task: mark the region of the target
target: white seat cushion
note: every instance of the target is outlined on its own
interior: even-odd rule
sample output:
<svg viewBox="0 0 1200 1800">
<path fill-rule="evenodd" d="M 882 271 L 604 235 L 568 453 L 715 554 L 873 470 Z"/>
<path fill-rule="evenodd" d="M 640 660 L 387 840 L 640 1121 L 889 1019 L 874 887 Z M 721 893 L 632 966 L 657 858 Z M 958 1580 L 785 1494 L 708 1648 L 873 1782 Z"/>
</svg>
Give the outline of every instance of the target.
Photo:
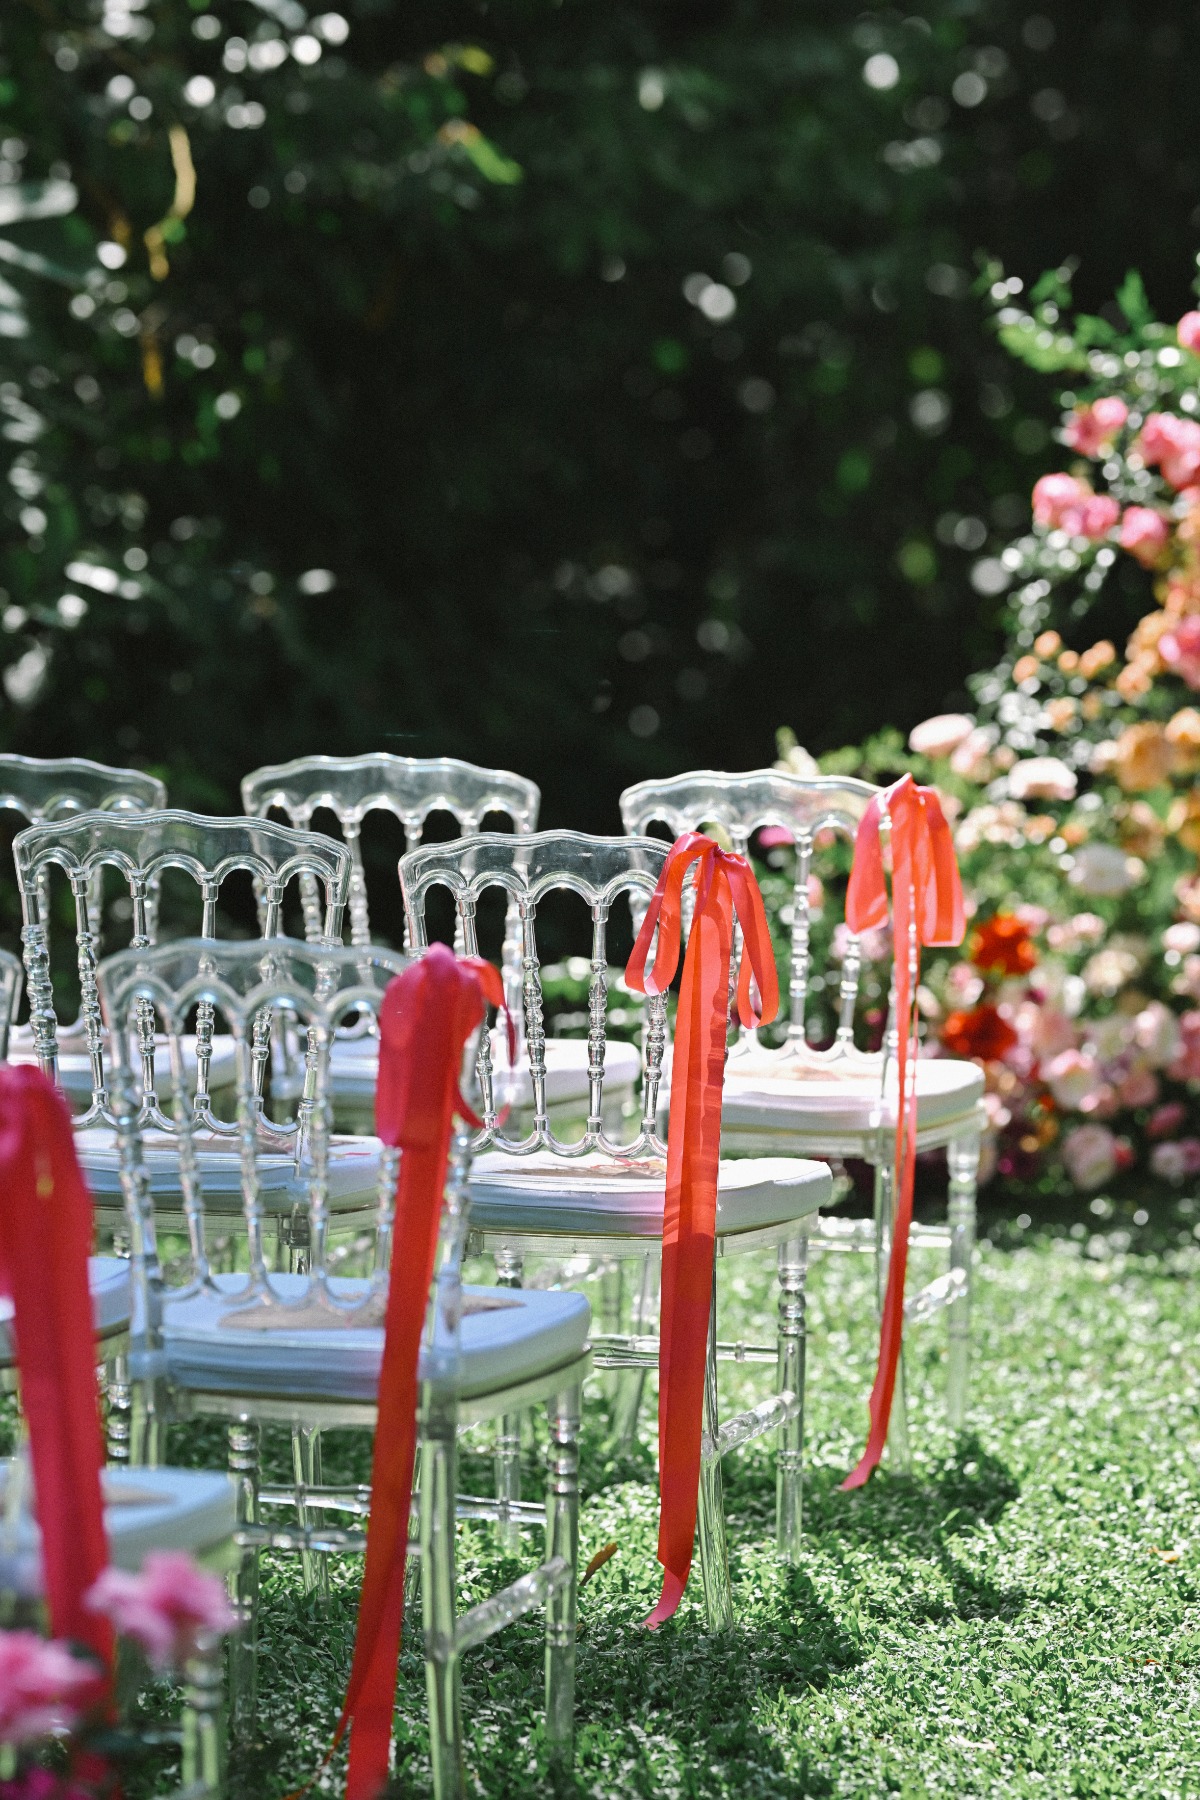
<svg viewBox="0 0 1200 1800">
<path fill-rule="evenodd" d="M 323 1328 L 239 1329 L 223 1322 L 247 1283 L 244 1274 L 216 1275 L 215 1289 L 166 1302 L 164 1340 L 171 1378 L 183 1385 L 210 1391 L 367 1401 L 375 1399 L 385 1337 L 382 1328 Z M 468 1287 L 463 1292 L 480 1310 L 467 1310 L 462 1320 L 459 1392 L 464 1398 L 491 1392 L 560 1367 L 580 1355 L 587 1341 L 591 1314 L 586 1298 L 576 1293 Z M 308 1285 L 305 1275 L 273 1275 L 271 1288 L 284 1302 L 302 1302 Z M 367 1281 L 334 1277 L 329 1284 L 334 1298 L 349 1302 L 366 1295 Z"/>
<path fill-rule="evenodd" d="M 878 1067 L 837 1073 L 788 1062 L 769 1074 L 765 1058 L 744 1070 L 732 1058 L 726 1070 L 722 1114 L 723 1136 L 735 1145 L 738 1132 L 779 1133 L 781 1147 L 798 1136 L 865 1133 L 876 1128 L 881 1115 L 884 1127 L 895 1127 L 897 1090 L 893 1061 L 887 1091 L 881 1097 Z M 919 1058 L 917 1065 L 918 1124 L 921 1131 L 967 1120 L 984 1094 L 984 1073 L 974 1062 L 937 1058 Z"/>
<path fill-rule="evenodd" d="M 330 1072 L 334 1098 L 367 1102 L 374 1098 L 378 1065 L 378 1038 L 366 1036 L 336 1039 L 331 1051 Z M 545 1043 L 547 1101 L 551 1106 L 588 1102 L 588 1046 L 585 1040 L 560 1039 Z M 526 1109 L 533 1104 L 532 1084 L 527 1061 L 523 1059 L 514 1070 L 507 1067 L 507 1050 L 500 1033 L 493 1033 L 492 1050 L 497 1104 Z M 640 1053 L 635 1045 L 610 1040 L 606 1047 L 605 1092 L 633 1089 L 640 1071 Z"/>
<path fill-rule="evenodd" d="M 124 1259 L 95 1256 L 89 1258 L 89 1280 L 95 1329 L 98 1334 L 105 1335 L 119 1330 L 129 1322 L 131 1309 L 130 1263 Z M 11 1328 L 14 1312 L 13 1301 L 4 1296 L 0 1301 L 0 1365 L 11 1365 L 14 1359 Z"/>
<path fill-rule="evenodd" d="M 343 1210 L 375 1200 L 380 1168 L 380 1144 L 375 1138 L 332 1135 L 330 1141 L 328 1196 L 332 1208 Z M 241 1167 L 236 1139 L 215 1140 L 210 1134 L 196 1134 L 197 1160 L 206 1209 L 225 1213 L 242 1211 Z M 75 1143 L 80 1165 L 92 1194 L 110 1205 L 120 1200 L 119 1157 L 114 1130 L 97 1125 L 76 1132 Z M 297 1202 L 303 1205 L 307 1198 L 307 1176 L 296 1173 L 291 1153 L 262 1153 L 256 1160 L 262 1206 L 267 1213 L 288 1213 Z M 174 1201 L 182 1205 L 177 1139 L 157 1130 L 143 1132 L 144 1156 L 151 1192 L 156 1202 Z"/>
<path fill-rule="evenodd" d="M 228 1474 L 164 1468 L 105 1469 L 102 1477 L 105 1506 L 105 1524 L 112 1565 L 131 1571 L 138 1571 L 147 1552 L 157 1550 L 177 1550 L 198 1554 L 221 1545 L 236 1527 L 236 1487 Z M 41 1592 L 39 1528 L 28 1510 L 23 1508 L 10 1531 L 0 1518 L 0 1586 L 29 1596 Z M 12 1462 L 0 1462 L 0 1478 L 7 1487 Z"/>
<path fill-rule="evenodd" d="M 58 1084 L 73 1105 L 86 1106 L 92 1094 L 91 1065 L 82 1033 L 72 1028 L 58 1031 Z M 236 1078 L 236 1045 L 231 1035 L 217 1035 L 213 1037 L 208 1086 L 213 1092 L 233 1084 Z M 37 1063 L 32 1031 L 24 1025 L 11 1033 L 8 1060 L 13 1063 Z M 166 1034 L 157 1034 L 156 1072 L 160 1089 L 165 1093 L 169 1086 L 169 1048 Z M 186 1079 L 194 1090 L 197 1065 L 194 1034 L 181 1038 Z M 135 1055 L 134 1067 L 141 1067 Z"/>
<path fill-rule="evenodd" d="M 566 1158 L 545 1150 L 523 1157 L 493 1150 L 475 1156 L 470 1175 L 471 1224 L 494 1231 L 661 1237 L 665 1197 L 665 1165 L 646 1162 L 622 1164 L 608 1157 Z M 717 1234 L 732 1234 L 802 1219 L 828 1202 L 832 1178 L 826 1164 L 794 1158 L 772 1157 L 720 1163 L 717 1203 Z"/>
</svg>

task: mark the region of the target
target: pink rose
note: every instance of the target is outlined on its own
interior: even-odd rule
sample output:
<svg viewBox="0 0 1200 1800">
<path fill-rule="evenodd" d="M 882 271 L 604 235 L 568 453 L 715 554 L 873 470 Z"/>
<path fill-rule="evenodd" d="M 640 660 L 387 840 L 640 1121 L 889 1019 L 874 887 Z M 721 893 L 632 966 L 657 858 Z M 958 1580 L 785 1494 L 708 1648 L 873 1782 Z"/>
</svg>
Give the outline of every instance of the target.
<svg viewBox="0 0 1200 1800">
<path fill-rule="evenodd" d="M 1179 321 L 1177 327 L 1177 336 L 1179 344 L 1186 349 L 1195 352 L 1200 352 L 1200 311 L 1193 310 L 1185 314 Z"/>
<path fill-rule="evenodd" d="M 1136 1062 L 1126 1075 L 1118 1082 L 1116 1092 L 1119 1105 L 1126 1108 L 1139 1108 L 1153 1105 L 1159 1097 L 1160 1085 L 1157 1077 L 1147 1065 Z"/>
<path fill-rule="evenodd" d="M 1105 396 L 1088 405 L 1077 408 L 1066 428 L 1065 435 L 1068 445 L 1085 456 L 1094 458 L 1109 447 L 1113 439 L 1126 422 L 1128 409 L 1124 401 L 1115 396 Z"/>
<path fill-rule="evenodd" d="M 1065 1135 L 1062 1146 L 1063 1159 L 1070 1178 L 1076 1187 L 1083 1191 L 1091 1191 L 1105 1184 L 1116 1174 L 1119 1164 L 1117 1139 L 1107 1127 L 1097 1124 L 1087 1124 L 1075 1128 Z"/>
<path fill-rule="evenodd" d="M 1151 567 L 1158 559 L 1169 538 L 1168 521 L 1156 509 L 1140 506 L 1129 506 L 1123 514 L 1119 539 L 1120 546 L 1131 554 L 1145 567 Z"/>
<path fill-rule="evenodd" d="M 792 832 L 781 826 L 766 826 L 759 832 L 759 845 L 764 851 L 775 848 L 790 848 L 795 842 Z"/>
<path fill-rule="evenodd" d="M 1134 1022 L 1134 1043 L 1143 1053 L 1152 1067 L 1161 1068 L 1173 1062 L 1180 1049 L 1181 1041 L 1179 1024 L 1174 1012 L 1161 1001 L 1152 1001 L 1136 1015 Z"/>
<path fill-rule="evenodd" d="M 994 734 L 987 728 L 980 727 L 972 731 L 951 754 L 950 765 L 952 771 L 965 779 L 982 784 L 992 778 L 992 767 L 990 753 L 994 746 Z"/>
<path fill-rule="evenodd" d="M 1200 423 L 1164 413 L 1155 413 L 1148 417 L 1139 437 L 1137 448 L 1147 466 L 1159 465 L 1164 477 L 1172 486 L 1181 489 L 1193 484 L 1200 473 Z"/>
<path fill-rule="evenodd" d="M 1051 528 L 1060 526 L 1065 508 L 1082 504 L 1089 491 L 1085 485 L 1074 476 L 1061 472 L 1044 475 L 1035 484 L 1032 495 L 1033 516 L 1036 523 Z"/>
<path fill-rule="evenodd" d="M 928 719 L 915 726 L 909 736 L 908 747 L 912 752 L 936 759 L 948 758 L 974 731 L 974 719 L 965 714 L 943 714 Z"/>
<path fill-rule="evenodd" d="M 1088 494 L 1077 504 L 1064 507 L 1061 521 L 1062 527 L 1072 535 L 1096 541 L 1106 537 L 1116 524 L 1120 516 L 1119 503 L 1109 495 Z"/>
<path fill-rule="evenodd" d="M 84 1711 L 99 1698 L 101 1688 L 96 1669 L 74 1657 L 64 1643 L 45 1640 L 31 1631 L 0 1631 L 0 1743 L 17 1747 L 75 1727 Z"/>
<path fill-rule="evenodd" d="M 1200 1080 L 1200 1010 L 1184 1012 L 1179 1019 L 1181 1042 L 1179 1052 L 1166 1072 L 1175 1080 L 1186 1081 Z"/>
<path fill-rule="evenodd" d="M 1200 616 L 1188 616 L 1159 638 L 1157 647 L 1160 658 L 1167 669 L 1181 677 L 1194 690 L 1200 690 Z"/>
<path fill-rule="evenodd" d="M 200 1569 L 187 1553 L 166 1551 L 148 1553 L 138 1575 L 110 1568 L 100 1576 L 87 1597 L 88 1608 L 109 1618 L 117 1632 L 138 1642 L 155 1668 L 180 1667 L 194 1651 L 201 1634 L 226 1635 L 237 1623 L 222 1581 Z"/>
<path fill-rule="evenodd" d="M 1166 1138 L 1179 1129 L 1186 1119 L 1187 1109 L 1181 1102 L 1176 1101 L 1166 1103 L 1156 1108 L 1146 1125 L 1147 1135 L 1153 1139 Z"/>
</svg>

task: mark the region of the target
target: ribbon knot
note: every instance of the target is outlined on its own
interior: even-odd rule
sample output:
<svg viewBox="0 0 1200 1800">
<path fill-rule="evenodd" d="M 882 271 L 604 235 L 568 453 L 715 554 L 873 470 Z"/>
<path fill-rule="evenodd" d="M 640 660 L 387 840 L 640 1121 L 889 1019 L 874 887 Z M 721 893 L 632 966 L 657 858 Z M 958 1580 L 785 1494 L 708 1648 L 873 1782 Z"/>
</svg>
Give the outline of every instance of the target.
<svg viewBox="0 0 1200 1800">
<path fill-rule="evenodd" d="M 894 1152 L 895 1213 L 876 1374 L 869 1402 L 870 1428 L 864 1455 L 842 1485 L 846 1490 L 863 1486 L 882 1457 L 887 1438 L 902 1343 L 904 1297 L 914 1186 L 918 1112 L 916 1065 L 918 1043 L 916 1005 L 921 947 L 958 945 L 966 930 L 963 895 L 951 834 L 936 789 L 918 786 L 910 773 L 870 801 L 858 828 L 846 902 L 846 927 L 855 934 L 887 924 L 888 899 L 881 840 L 883 821 L 890 825 L 895 1008 L 898 1037 L 898 1091 Z"/>
<path fill-rule="evenodd" d="M 695 864 L 695 907 L 685 955 L 675 1032 L 662 1247 L 659 1431 L 660 1524 L 657 1555 L 664 1571 L 661 1599 L 644 1623 L 653 1629 L 673 1615 L 686 1587 L 693 1555 L 701 1461 L 704 1379 L 712 1292 L 722 1099 L 728 1027 L 728 988 L 735 918 L 742 928 L 743 947 L 736 992 L 737 1016 L 746 1027 L 771 1022 L 778 1009 L 778 979 L 762 896 L 747 858 L 725 851 L 703 833 L 685 833 L 670 849 L 627 966 L 626 979 L 635 992 L 664 995 L 677 971 L 681 951 L 683 884 Z M 658 938 L 653 967 L 646 971 L 655 930 Z M 757 987 L 761 1005 L 755 1008 L 752 981 Z"/>
</svg>

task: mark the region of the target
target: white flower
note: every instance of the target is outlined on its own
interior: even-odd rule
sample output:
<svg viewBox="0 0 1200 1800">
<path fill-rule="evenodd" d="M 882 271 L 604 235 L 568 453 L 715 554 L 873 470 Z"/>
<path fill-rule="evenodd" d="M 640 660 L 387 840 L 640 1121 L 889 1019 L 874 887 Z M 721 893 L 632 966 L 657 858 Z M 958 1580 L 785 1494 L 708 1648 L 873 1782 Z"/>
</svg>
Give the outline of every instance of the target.
<svg viewBox="0 0 1200 1800">
<path fill-rule="evenodd" d="M 1075 773 L 1063 760 L 1052 757 L 1034 757 L 1017 762 L 1008 775 L 1007 782 L 1009 795 L 1016 800 L 1036 799 L 1066 801 L 1073 799 L 1077 790 L 1077 778 Z"/>
<path fill-rule="evenodd" d="M 1200 949 L 1200 925 L 1190 921 L 1180 921 L 1170 925 L 1164 930 L 1162 940 L 1164 949 L 1182 955 L 1186 955 Z"/>
<path fill-rule="evenodd" d="M 1162 1001 L 1151 1001 L 1136 1017 L 1134 1023 L 1134 1040 L 1154 1067 L 1163 1068 L 1174 1060 L 1180 1049 L 1181 1035 L 1176 1015 Z"/>
<path fill-rule="evenodd" d="M 1068 875 L 1070 885 L 1085 894 L 1098 897 L 1113 897 L 1124 893 L 1135 884 L 1144 868 L 1139 859 L 1128 856 L 1115 846 L 1098 843 L 1088 843 L 1077 852 Z"/>
</svg>

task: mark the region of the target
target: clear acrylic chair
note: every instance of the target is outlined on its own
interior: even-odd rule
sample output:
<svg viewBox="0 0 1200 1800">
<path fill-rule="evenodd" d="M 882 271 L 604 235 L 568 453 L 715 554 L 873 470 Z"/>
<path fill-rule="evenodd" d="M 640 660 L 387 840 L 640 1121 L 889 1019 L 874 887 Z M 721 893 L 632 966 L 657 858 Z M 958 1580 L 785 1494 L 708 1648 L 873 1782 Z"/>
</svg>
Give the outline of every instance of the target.
<svg viewBox="0 0 1200 1800">
<path fill-rule="evenodd" d="M 132 1248 L 135 1297 L 131 1450 L 134 1462 L 157 1462 L 171 1420 L 208 1416 L 227 1421 L 230 1469 L 238 1478 L 245 1541 L 253 1548 L 296 1552 L 325 1569 L 327 1556 L 362 1551 L 369 1490 L 326 1487 L 316 1457 L 297 1467 L 295 1485 L 271 1489 L 259 1479 L 258 1440 L 262 1424 L 287 1424 L 312 1446 L 325 1426 L 375 1428 L 399 1150 L 380 1150 L 373 1232 L 357 1251 L 364 1273 L 335 1273 L 329 1250 L 331 1152 L 329 1052 L 342 1019 L 365 1008 L 377 1019 L 384 992 L 407 958 L 367 947 L 335 948 L 278 939 L 216 946 L 201 939 L 117 954 L 99 969 L 99 995 L 114 1047 L 114 1100 Z M 460 1133 L 453 1147 L 440 1239 L 440 1257 L 422 1357 L 420 1520 L 419 1546 L 435 1788 L 439 1800 L 454 1800 L 464 1791 L 459 1664 L 464 1652 L 536 1605 L 546 1608 L 546 1735 L 559 1761 L 569 1761 L 573 1727 L 580 1384 L 588 1367 L 589 1308 L 582 1296 L 461 1287 L 471 1139 Z M 456 1618 L 455 1516 L 494 1516 L 495 1505 L 456 1499 L 457 1436 L 467 1425 L 545 1402 L 550 1420 L 550 1469 L 545 1510 L 546 1561 L 503 1592 Z M 223 1019 L 237 1046 L 237 1122 L 249 1268 L 246 1274 L 216 1273 L 207 1254 L 205 1159 L 193 1149 L 196 1131 L 182 1048 L 192 1014 L 204 1007 Z M 307 1082 L 297 1113 L 296 1181 L 304 1186 L 312 1252 L 306 1274 L 271 1275 L 265 1258 L 262 1151 L 256 1074 L 259 1019 L 281 1009 L 296 1021 L 306 1041 Z M 170 1048 L 172 1106 L 182 1148 L 189 1251 L 180 1284 L 168 1287 L 160 1258 L 129 1020 L 148 1008 L 161 1020 Z M 239 1727 L 246 1732 L 254 1711 L 253 1639 L 246 1639 L 233 1699 Z M 247 1567 L 242 1600 L 252 1612 L 257 1603 L 257 1565 Z M 293 1514 L 279 1529 L 267 1529 L 261 1515 L 279 1507 Z M 323 1522 L 341 1511 L 358 1523 L 344 1530 Z"/>
<path fill-rule="evenodd" d="M 448 757 L 412 758 L 383 753 L 344 758 L 313 756 L 253 771 L 240 785 L 246 813 L 264 816 L 276 808 L 295 826 L 310 830 L 315 815 L 323 811 L 335 815 L 353 860 L 349 906 L 351 943 L 372 942 L 361 840 L 363 821 L 371 811 L 388 811 L 402 823 L 408 851 L 421 845 L 430 815 L 441 811 L 453 817 L 463 837 L 480 832 L 485 817 L 505 815 L 519 836 L 536 830 L 541 800 L 537 784 L 521 776 Z M 333 1053 L 332 1076 L 339 1115 L 351 1118 L 372 1107 L 378 1043 L 361 1025 L 341 1033 Z M 552 1117 L 565 1121 L 579 1116 L 589 1095 L 585 1045 L 581 1041 L 566 1038 L 546 1044 L 547 1096 Z M 519 923 L 514 912 L 509 919 L 501 959 L 510 1008 L 520 1027 L 521 961 Z M 614 1046 L 608 1076 L 609 1104 L 617 1106 L 629 1098 L 638 1073 L 637 1058 L 622 1044 Z M 516 1063 L 508 1078 L 507 1103 L 527 1114 L 533 1099 L 528 1066 L 520 1043 Z"/>
<path fill-rule="evenodd" d="M 80 1019 L 90 1081 L 90 1103 L 76 1121 L 78 1154 L 99 1208 L 120 1211 L 122 1204 L 107 1068 L 111 1050 L 98 1003 L 96 976 L 99 944 L 90 901 L 98 875 L 113 866 L 125 882 L 132 911 L 133 947 L 147 946 L 156 938 L 159 888 L 166 869 L 182 869 L 201 890 L 201 934 L 215 939 L 220 887 L 235 870 L 248 871 L 256 885 L 262 935 L 278 934 L 285 891 L 291 882 L 308 877 L 324 899 L 307 928 L 326 943 L 337 939 L 349 888 L 350 860 L 346 848 L 322 836 L 254 819 L 223 819 L 177 811 L 141 813 L 93 813 L 28 828 L 13 843 L 24 921 L 22 936 L 35 1055 L 44 1074 L 59 1079 L 59 1038 L 50 973 L 50 926 L 39 899 L 53 867 L 65 871 L 74 897 L 76 954 L 80 985 Z M 241 1217 L 236 1127 L 213 1111 L 214 1092 L 233 1075 L 233 1040 L 214 1035 L 211 1017 L 202 1010 L 185 1051 L 194 1093 L 194 1123 L 203 1128 L 213 1190 L 224 1184 L 227 1213 Z M 141 1072 L 141 1117 L 148 1136 L 152 1187 L 172 1225 L 183 1227 L 177 1127 L 158 1105 L 158 1056 L 162 1049 L 146 1009 L 135 1024 Z M 294 1152 L 294 1134 L 267 1116 L 270 1057 L 294 1040 L 266 1016 L 259 1021 L 255 1067 L 260 1136 L 285 1168 Z M 373 1194 L 376 1167 L 369 1146 L 347 1140 L 334 1145 L 338 1202 L 343 1213 Z M 282 1175 L 273 1188 L 279 1209 L 289 1203 Z M 286 1214 L 279 1210 L 280 1233 L 289 1244 Z"/>
<path fill-rule="evenodd" d="M 657 1102 L 669 1024 L 665 995 L 646 1003 L 640 1116 L 626 1139 L 612 1137 L 606 1119 L 608 932 L 618 903 L 641 916 L 663 866 L 668 846 L 651 839 L 591 837 L 567 830 L 516 837 L 485 834 L 408 853 L 399 865 L 411 940 L 418 949 L 427 943 L 426 900 L 432 888 L 449 889 L 466 951 L 475 954 L 477 905 L 488 888 L 500 888 L 516 903 L 521 931 L 524 1025 L 533 1094 L 533 1123 L 521 1138 L 508 1134 L 501 1112 L 505 1079 L 484 1039 L 479 1064 L 483 1125 L 471 1171 L 472 1248 L 493 1254 L 502 1285 L 519 1286 L 527 1256 L 576 1257 L 642 1265 L 630 1332 L 619 1330 L 615 1306 L 593 1342 L 596 1366 L 629 1372 L 618 1388 L 618 1432 L 635 1409 L 645 1372 L 658 1366 L 658 1340 L 653 1330 L 665 1195 L 666 1147 L 657 1130 Z M 715 1281 L 710 1330 L 699 1520 L 701 1562 L 709 1627 L 720 1630 L 732 1623 L 732 1599 L 726 1551 L 721 1459 L 728 1450 L 777 1429 L 777 1539 L 782 1555 L 795 1562 L 800 1546 L 805 1325 L 804 1288 L 807 1234 L 832 1185 L 825 1164 L 778 1156 L 721 1164 L 717 1208 L 717 1258 L 771 1248 L 777 1251 L 780 1290 L 776 1342 L 770 1348 L 718 1341 Z M 587 1116 L 578 1138 L 561 1139 L 548 1115 L 545 1016 L 537 936 L 539 907 L 554 890 L 567 890 L 586 901 L 591 919 Z M 760 1405 L 720 1424 L 716 1364 L 723 1357 L 776 1365 L 776 1392 Z M 520 1518 L 518 1421 L 502 1419 L 497 1455 L 498 1497 L 512 1520 Z"/>
<path fill-rule="evenodd" d="M 873 1166 L 874 1218 L 869 1227 L 828 1216 L 821 1221 L 820 1240 L 834 1248 L 866 1249 L 876 1256 L 878 1291 L 881 1299 L 890 1240 L 897 1082 L 894 1008 L 889 1005 L 883 1050 L 871 1054 L 855 1044 L 855 1018 L 862 962 L 861 942 L 846 932 L 840 971 L 813 970 L 810 886 L 814 853 L 831 836 L 852 839 L 876 788 L 854 778 L 804 777 L 773 769 L 738 774 L 704 771 L 633 785 L 621 795 L 622 822 L 632 836 L 660 822 L 673 834 L 718 825 L 742 853 L 762 828 L 783 827 L 796 846 L 788 957 L 789 1020 L 782 1045 L 768 1050 L 753 1032 L 742 1030 L 727 1063 L 722 1145 L 735 1155 L 787 1151 L 831 1160 L 858 1158 Z M 968 1395 L 970 1293 L 980 1141 L 984 1121 L 982 1072 L 973 1062 L 922 1057 L 917 1064 L 918 1151 L 946 1150 L 949 1175 L 949 1230 L 913 1225 L 912 1245 L 949 1252 L 949 1269 L 905 1303 L 909 1319 L 923 1319 L 947 1311 L 949 1348 L 947 1406 L 951 1427 L 963 1425 Z M 810 1045 L 807 1034 L 813 992 L 836 999 L 836 1026 L 827 1048 Z M 902 1388 L 890 1436 L 893 1457 L 903 1466 L 909 1456 Z"/>
<path fill-rule="evenodd" d="M 31 825 L 95 810 L 128 812 L 166 808 L 167 790 L 161 780 L 140 770 L 106 766 L 83 758 L 40 759 L 9 753 L 0 754 L 0 809 L 12 813 Z M 59 1082 L 72 1104 L 85 1103 L 90 1090 L 88 1061 L 83 1049 L 81 1023 L 63 1032 L 65 1053 L 60 1055 Z M 20 1063 L 37 1059 L 31 1025 L 16 1026 L 14 1012 L 11 1042 L 3 1054 Z M 98 885 L 88 896 L 93 932 L 100 930 L 100 893 Z M 49 921 L 49 889 L 43 881 L 38 897 L 43 924 Z"/>
</svg>

